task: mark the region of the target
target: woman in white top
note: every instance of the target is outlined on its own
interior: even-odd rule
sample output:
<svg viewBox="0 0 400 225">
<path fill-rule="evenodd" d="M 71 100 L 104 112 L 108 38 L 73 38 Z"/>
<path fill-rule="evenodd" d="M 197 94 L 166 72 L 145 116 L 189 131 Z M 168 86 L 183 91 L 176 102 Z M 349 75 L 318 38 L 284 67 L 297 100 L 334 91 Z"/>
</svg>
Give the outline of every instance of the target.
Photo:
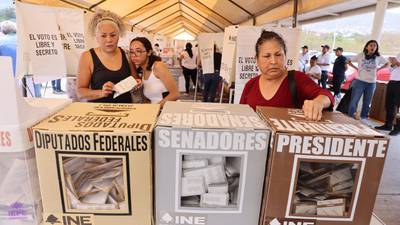
<svg viewBox="0 0 400 225">
<path fill-rule="evenodd" d="M 162 108 L 166 101 L 176 101 L 179 97 L 179 93 L 177 88 L 176 83 L 173 78 L 171 73 L 167 67 L 161 60 L 162 59 L 154 54 L 151 43 L 147 38 L 143 37 L 137 37 L 131 41 L 130 46 L 130 58 L 133 63 L 142 70 L 142 76 L 144 88 L 144 96 L 149 99 L 153 103 L 159 103 Z"/>
<path fill-rule="evenodd" d="M 185 78 L 185 88 L 186 90 L 185 95 L 189 95 L 190 79 L 192 79 L 193 84 L 196 85 L 197 67 L 197 51 L 192 51 L 192 44 L 190 43 L 186 43 L 185 49 L 181 54 L 179 59 L 181 67 L 183 68 L 183 74 Z"/>
<path fill-rule="evenodd" d="M 349 105 L 348 115 L 353 117 L 360 99 L 363 95 L 363 103 L 361 113 L 360 115 L 361 119 L 367 119 L 370 110 L 370 106 L 375 89 L 376 85 L 376 75 L 378 71 L 388 66 L 387 61 L 380 55 L 378 42 L 374 40 L 369 40 L 366 44 L 363 50 L 363 52 L 353 57 L 347 61 L 349 65 L 358 71 L 358 74 L 353 82 L 352 81 L 351 88 L 352 86 L 351 99 Z M 358 67 L 354 66 L 352 62 L 358 62 Z"/>
</svg>

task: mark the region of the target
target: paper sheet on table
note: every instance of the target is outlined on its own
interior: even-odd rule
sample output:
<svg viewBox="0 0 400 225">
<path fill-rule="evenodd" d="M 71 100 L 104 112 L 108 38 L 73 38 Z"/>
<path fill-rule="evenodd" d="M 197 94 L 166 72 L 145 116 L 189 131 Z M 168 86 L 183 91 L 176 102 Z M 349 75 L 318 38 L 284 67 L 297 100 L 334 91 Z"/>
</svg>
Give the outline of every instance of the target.
<svg viewBox="0 0 400 225">
<path fill-rule="evenodd" d="M 115 92 L 113 98 L 115 98 L 122 94 L 123 94 L 133 89 L 137 84 L 136 80 L 131 76 L 130 76 L 125 79 L 114 85 L 114 90 Z"/>
</svg>

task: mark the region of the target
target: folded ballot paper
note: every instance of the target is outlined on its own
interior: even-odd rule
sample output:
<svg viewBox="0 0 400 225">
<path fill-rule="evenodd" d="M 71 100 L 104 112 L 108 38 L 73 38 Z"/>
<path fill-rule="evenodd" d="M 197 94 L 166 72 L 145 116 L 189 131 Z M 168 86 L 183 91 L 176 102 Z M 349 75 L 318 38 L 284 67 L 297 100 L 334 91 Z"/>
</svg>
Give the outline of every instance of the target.
<svg viewBox="0 0 400 225">
<path fill-rule="evenodd" d="M 4 57 L 0 57 L 0 71 L 2 71 L 0 78 L 0 83 L 3 84 L 0 90 L 0 100 L 6 107 L 1 108 L 0 127 L 0 225 L 38 225 L 42 219 L 41 199 L 38 179 L 37 168 L 31 132 L 31 127 L 41 120 L 70 103 L 70 100 L 56 99 L 24 99 L 20 94 L 20 89 L 16 87 L 12 74 L 11 58 Z"/>
<path fill-rule="evenodd" d="M 233 200 L 233 196 L 236 196 L 239 188 L 240 173 L 241 165 L 241 159 L 237 157 L 211 156 L 203 155 L 184 155 L 182 162 L 182 182 L 181 193 L 182 199 L 188 196 L 200 196 L 199 200 L 195 205 L 191 202 L 189 206 L 197 205 L 199 207 L 237 207 L 237 202 Z M 185 206 L 184 200 L 181 206 Z"/>
<path fill-rule="evenodd" d="M 127 204 L 125 196 L 126 190 L 124 183 L 122 164 L 122 159 L 114 158 L 73 157 L 63 157 L 64 181 L 67 193 L 68 203 L 68 207 L 71 209 L 85 209 L 98 210 L 125 209 L 126 211 Z"/>
<path fill-rule="evenodd" d="M 114 85 L 114 90 L 115 92 L 113 98 L 115 98 L 122 94 L 123 94 L 131 90 L 137 85 L 137 81 L 131 76 L 128 77 L 118 83 Z"/>
</svg>

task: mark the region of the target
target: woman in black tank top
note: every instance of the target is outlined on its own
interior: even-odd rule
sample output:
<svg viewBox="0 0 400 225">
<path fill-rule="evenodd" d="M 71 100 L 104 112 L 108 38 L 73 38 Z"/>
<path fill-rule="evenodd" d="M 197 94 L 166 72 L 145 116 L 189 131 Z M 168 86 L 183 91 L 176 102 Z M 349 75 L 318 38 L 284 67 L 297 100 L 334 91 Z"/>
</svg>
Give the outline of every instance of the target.
<svg viewBox="0 0 400 225">
<path fill-rule="evenodd" d="M 95 14 L 89 26 L 90 31 L 95 37 L 99 47 L 84 52 L 81 56 L 79 66 L 77 81 L 77 94 L 79 98 L 85 99 L 90 102 L 121 103 L 132 103 L 132 100 L 130 92 L 125 93 L 113 99 L 114 92 L 113 89 L 114 85 L 132 75 L 137 79 L 139 84 L 142 80 L 138 77 L 134 68 L 128 61 L 126 56 L 123 50 L 117 46 L 119 37 L 123 33 L 124 27 L 121 20 L 115 14 L 108 12 L 101 12 L 96 14 Z"/>
</svg>

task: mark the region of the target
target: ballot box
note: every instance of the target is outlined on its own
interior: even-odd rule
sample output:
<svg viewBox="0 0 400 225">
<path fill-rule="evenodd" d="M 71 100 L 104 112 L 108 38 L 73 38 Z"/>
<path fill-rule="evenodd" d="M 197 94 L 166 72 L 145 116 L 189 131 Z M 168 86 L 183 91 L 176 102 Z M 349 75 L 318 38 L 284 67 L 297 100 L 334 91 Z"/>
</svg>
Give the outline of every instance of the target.
<svg viewBox="0 0 400 225">
<path fill-rule="evenodd" d="M 111 224 L 126 225 L 138 225 L 151 224 L 152 216 L 152 152 L 151 147 L 152 133 L 159 110 L 159 104 L 145 105 L 97 103 L 73 103 L 34 127 L 33 133 L 37 158 L 37 164 L 43 204 L 43 218 L 44 224 L 81 225 L 107 225 Z"/>
<path fill-rule="evenodd" d="M 155 225 L 176 225 L 186 224 L 211 225 L 226 224 L 233 225 L 258 224 L 263 183 L 270 133 L 265 124 L 249 106 L 243 105 L 167 102 L 158 120 L 155 135 Z"/>
<path fill-rule="evenodd" d="M 272 139 L 266 179 L 265 180 L 263 202 L 260 225 L 291 224 L 305 224 L 332 225 L 337 224 L 348 225 L 369 224 L 370 222 L 387 152 L 389 141 L 387 137 L 356 120 L 339 113 L 324 112 L 322 120 L 317 122 L 306 120 L 302 110 L 267 107 L 258 107 L 257 111 L 272 129 Z"/>
<path fill-rule="evenodd" d="M 72 101 L 65 99 L 27 99 L 22 97 L 20 88 L 16 86 L 16 82 L 13 78 L 11 58 L 9 57 L 0 56 L 0 69 L 1 73 L 0 80 L 2 87 L 0 90 L 0 102 L 2 102 L 2 106 L 0 114 L 0 225 L 36 225 L 40 224 L 42 217 L 41 199 L 33 143 L 32 132 L 31 127 L 40 121 L 53 113 L 69 104 Z"/>
</svg>

